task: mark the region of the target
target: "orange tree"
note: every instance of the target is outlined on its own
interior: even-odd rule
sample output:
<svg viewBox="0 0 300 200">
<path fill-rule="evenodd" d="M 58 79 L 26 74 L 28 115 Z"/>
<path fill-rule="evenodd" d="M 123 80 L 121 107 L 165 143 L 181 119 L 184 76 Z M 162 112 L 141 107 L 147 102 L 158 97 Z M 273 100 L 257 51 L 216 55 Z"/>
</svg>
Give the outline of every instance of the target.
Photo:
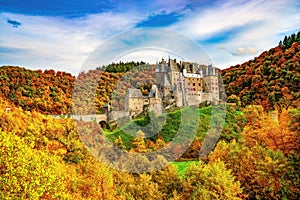
<svg viewBox="0 0 300 200">
<path fill-rule="evenodd" d="M 232 170 L 233 174 L 241 184 L 244 194 L 248 196 L 249 199 L 259 199 L 263 198 L 270 199 L 278 199 L 287 198 L 294 195 L 292 193 L 298 185 L 288 178 L 288 174 L 292 172 L 292 168 L 288 164 L 287 158 L 279 151 L 274 152 L 274 151 L 265 149 L 262 146 L 256 145 L 250 148 L 242 144 L 237 143 L 234 141 L 228 143 L 220 141 L 213 152 L 209 156 L 209 162 L 213 163 L 221 159 L 225 164 L 226 168 Z"/>
</svg>

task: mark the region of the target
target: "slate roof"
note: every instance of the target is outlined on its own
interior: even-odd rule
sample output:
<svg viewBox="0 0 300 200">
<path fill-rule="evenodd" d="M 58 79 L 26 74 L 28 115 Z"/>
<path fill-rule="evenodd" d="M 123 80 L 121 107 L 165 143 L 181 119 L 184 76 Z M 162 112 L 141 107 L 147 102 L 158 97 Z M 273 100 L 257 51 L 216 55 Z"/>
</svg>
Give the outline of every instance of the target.
<svg viewBox="0 0 300 200">
<path fill-rule="evenodd" d="M 140 98 L 144 98 L 144 96 L 142 94 L 140 89 L 130 88 L 128 88 L 127 93 L 128 97 Z"/>
<path fill-rule="evenodd" d="M 165 87 L 171 87 L 171 85 L 172 85 L 168 74 L 166 73 L 164 73 L 164 74 L 161 85 Z"/>
<path fill-rule="evenodd" d="M 168 73 L 156 73 L 156 84 L 162 86 L 167 87 L 171 87 L 171 81 L 169 76 Z"/>
<path fill-rule="evenodd" d="M 169 72 L 170 70 L 169 66 L 166 64 L 158 64 L 156 67 L 156 69 L 160 72 Z"/>
</svg>

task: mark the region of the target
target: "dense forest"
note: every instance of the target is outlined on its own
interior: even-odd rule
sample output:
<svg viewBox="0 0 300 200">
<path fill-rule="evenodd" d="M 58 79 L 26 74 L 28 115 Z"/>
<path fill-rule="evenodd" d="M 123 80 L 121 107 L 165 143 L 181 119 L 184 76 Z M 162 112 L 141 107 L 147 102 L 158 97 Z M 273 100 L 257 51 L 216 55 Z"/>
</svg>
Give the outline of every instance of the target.
<svg viewBox="0 0 300 200">
<path fill-rule="evenodd" d="M 124 104 L 126 92 L 127 88 L 137 88 L 141 89 L 143 95 L 148 95 L 152 84 L 154 84 L 154 66 L 149 64 L 141 63 L 143 64 L 130 62 L 126 63 L 113 64 L 109 65 L 105 68 L 98 69 L 80 73 L 75 82 L 75 87 L 73 93 L 73 100 L 75 104 L 81 106 L 75 106 L 75 110 L 72 110 L 76 113 L 103 113 L 103 106 L 108 103 L 110 103 L 114 110 L 124 110 Z M 116 66 L 119 67 L 117 71 Z M 102 71 L 107 70 L 109 71 Z M 91 105 L 93 106 L 86 106 Z"/>
<path fill-rule="evenodd" d="M 69 73 L 63 72 L 56 72 L 53 70 L 45 70 L 44 72 L 41 70 L 34 71 L 19 67 L 5 66 L 0 68 L 0 95 L 4 97 L 14 105 L 22 107 L 24 110 L 31 111 L 35 110 L 42 113 L 47 114 L 56 114 L 67 113 L 71 111 L 72 107 L 72 92 L 75 79 L 76 78 Z"/>
<path fill-rule="evenodd" d="M 300 110 L 283 110 L 276 121 L 260 106 L 249 106 L 245 109 L 228 107 L 228 119 L 229 127 L 225 128 L 215 149 L 202 161 L 194 162 L 188 161 L 196 156 L 209 124 L 205 123 L 210 107 L 199 109 L 199 115 L 203 117 L 204 124 L 199 127 L 195 140 L 180 162 L 173 163 L 161 169 L 139 174 L 118 171 L 106 166 L 90 154 L 79 138 L 76 131 L 76 123 L 71 119 L 55 119 L 41 114 L 35 111 L 29 112 L 13 106 L 1 98 L 0 110 L 1 120 L 0 126 L 1 176 L 0 195 L 1 199 L 145 199 L 263 199 L 298 199 L 300 194 L 299 187 L 299 128 Z M 170 135 L 166 135 L 167 131 L 171 133 L 176 130 L 176 121 L 178 112 L 174 111 L 171 115 L 172 120 L 166 124 L 168 130 L 164 130 L 156 140 L 148 140 L 141 137 L 133 137 L 132 141 L 124 139 L 119 134 L 114 137 L 104 137 L 103 133 L 95 131 L 95 124 L 85 124 L 86 130 L 86 139 L 101 141 L 108 140 L 113 140 L 114 145 L 125 149 L 129 152 L 142 153 L 154 151 L 168 144 Z M 159 163 L 166 163 L 164 157 L 151 161 L 142 156 L 137 160 L 125 160 L 121 157 L 117 158 L 125 168 L 137 166 L 141 168 L 150 162 Z M 13 107 L 9 112 L 4 111 L 7 106 Z M 187 165 L 183 168 L 178 168 L 182 164 Z M 101 146 L 102 142 L 94 143 Z"/>
<path fill-rule="evenodd" d="M 287 37 L 276 47 L 264 52 L 259 56 L 245 63 L 231 67 L 222 71 L 222 76 L 227 96 L 231 101 L 240 102 L 244 106 L 253 104 L 257 105 L 261 105 L 268 110 L 276 108 L 278 109 L 292 107 L 300 107 L 300 44 L 300 31 L 297 35 L 293 34 L 291 36 Z"/>
<path fill-rule="evenodd" d="M 0 69 L 0 199 L 115 199 L 126 200 L 143 199 L 147 200 L 158 199 L 182 200 L 193 199 L 300 199 L 300 117 L 299 102 L 300 60 L 299 33 L 286 37 L 278 46 L 263 53 L 258 57 L 245 63 L 222 71 L 228 102 L 235 102 L 226 106 L 226 115 L 223 127 L 210 128 L 213 120 L 219 121 L 219 115 L 212 116 L 213 110 L 217 110 L 224 105 L 201 106 L 192 109 L 188 116 L 184 114 L 186 108 L 172 107 L 160 116 L 155 116 L 151 113 L 145 113 L 125 124 L 118 126 L 111 124 L 104 127 L 93 121 L 88 122 L 67 118 L 56 119 L 47 114 L 86 113 L 95 112 L 95 107 L 86 105 L 92 102 L 96 107 L 96 112 L 101 114 L 104 104 L 111 102 L 114 109 L 122 109 L 124 105 L 123 99 L 126 87 L 140 88 L 143 94 L 147 95 L 153 82 L 153 66 L 143 63 L 114 63 L 95 70 L 80 73 L 77 78 L 67 73 L 50 70 L 42 71 L 34 71 L 23 68 L 5 66 Z M 184 137 L 190 134 L 189 129 L 196 120 L 196 133 L 189 146 L 179 158 L 169 163 L 167 156 L 180 154 L 185 145 L 177 141 L 175 148 L 163 156 L 153 157 L 145 155 L 169 147 L 180 128 L 183 117 L 186 118 Z M 206 141 L 213 143 L 218 140 L 211 152 L 199 160 L 199 151 Z M 118 170 L 102 161 L 104 154 L 109 157 L 110 162 L 118 165 Z M 117 151 L 119 149 L 137 156 L 132 159 Z M 135 173 L 136 168 L 148 170 L 140 173 Z M 157 133 L 145 139 L 145 133 Z M 220 136 L 216 138 L 217 129 L 221 130 Z M 75 111 L 71 106 L 78 103 Z M 152 166 L 163 166 L 157 169 Z"/>
<path fill-rule="evenodd" d="M 11 66 L 4 66 L 0 67 L 0 95 L 14 105 L 22 107 L 23 110 L 30 111 L 34 110 L 44 114 L 69 114 L 73 112 L 80 113 L 85 113 L 94 112 L 95 109 L 92 110 L 88 107 L 81 107 L 82 110 L 72 110 L 72 100 L 79 101 L 85 101 L 90 97 L 96 106 L 96 112 L 101 113 L 104 105 L 110 101 L 111 96 L 115 94 L 112 104 L 116 106 L 124 107 L 124 100 L 120 97 L 124 97 L 127 87 L 134 87 L 141 88 L 144 95 L 149 94 L 149 90 L 153 82 L 153 77 L 154 67 L 142 62 L 130 62 L 125 63 L 111 64 L 107 66 L 86 72 L 81 72 L 76 78 L 69 73 L 51 70 L 37 70 L 35 71 L 19 67 Z M 116 84 L 119 80 L 122 83 Z"/>
<path fill-rule="evenodd" d="M 124 109 L 124 97 L 126 92 L 126 88 L 132 87 L 141 88 L 143 94 L 148 95 L 153 81 L 154 66 L 140 62 L 132 62 L 124 63 L 120 62 L 85 72 L 81 72 L 77 78 L 68 73 L 62 72 L 56 72 L 52 70 L 39 71 L 34 71 L 18 67 L 5 66 L 0 68 L 0 94 L 15 105 L 20 106 L 25 110 L 34 110 L 46 114 L 65 114 L 75 112 L 72 109 L 72 100 L 79 101 L 89 101 L 81 98 L 89 98 L 95 105 L 96 109 L 86 108 L 82 105 L 80 110 L 75 110 L 76 113 L 87 113 L 94 112 L 99 113 L 103 112 L 103 106 L 109 102 L 118 109 Z M 237 65 L 221 71 L 226 94 L 229 101 L 239 103 L 243 106 L 254 104 L 261 105 L 267 110 L 277 109 L 300 106 L 300 95 L 299 91 L 300 79 L 300 69 L 299 65 L 300 49 L 299 41 L 300 37 L 300 32 L 296 35 L 286 36 L 279 46 L 264 52 L 259 56 L 251 60 L 240 65 Z"/>
</svg>

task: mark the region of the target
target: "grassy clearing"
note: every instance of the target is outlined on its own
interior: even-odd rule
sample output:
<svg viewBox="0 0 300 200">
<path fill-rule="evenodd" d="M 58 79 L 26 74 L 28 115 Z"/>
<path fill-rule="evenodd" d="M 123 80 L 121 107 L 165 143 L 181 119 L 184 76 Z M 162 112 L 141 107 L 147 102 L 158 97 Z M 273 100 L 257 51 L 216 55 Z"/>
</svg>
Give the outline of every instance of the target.
<svg viewBox="0 0 300 200">
<path fill-rule="evenodd" d="M 198 160 L 194 161 L 187 161 L 173 162 L 172 165 L 176 167 L 179 175 L 183 178 L 189 166 L 194 163 L 194 164 L 198 165 L 199 160 L 198 162 Z"/>
<path fill-rule="evenodd" d="M 187 133 L 191 132 L 190 129 L 194 130 L 195 126 L 197 128 L 196 133 L 196 139 L 201 142 L 204 138 L 211 124 L 215 121 L 221 120 L 222 114 L 216 112 L 219 106 L 211 107 L 213 106 L 204 107 L 195 109 L 196 112 L 191 112 L 191 114 L 187 116 L 185 111 L 190 112 L 185 108 L 179 108 L 172 110 L 159 116 L 153 116 L 147 115 L 143 117 L 136 119 L 132 120 L 128 123 L 121 127 L 119 127 L 113 131 L 104 130 L 105 136 L 112 142 L 114 142 L 116 138 L 121 138 L 123 142 L 126 149 L 129 150 L 133 147 L 132 141 L 136 136 L 136 132 L 140 130 L 146 133 L 150 133 L 151 137 L 149 137 L 144 141 L 150 140 L 156 142 L 158 135 L 163 138 L 166 143 L 171 142 L 178 133 L 179 130 L 187 130 L 182 133 Z M 237 108 L 227 107 L 226 119 L 223 125 L 223 129 L 220 138 L 221 140 L 230 141 L 234 139 L 238 140 L 240 138 L 240 134 L 245 124 L 245 119 L 242 112 Z M 200 123 L 196 126 L 192 123 L 198 118 Z M 212 112 L 214 112 L 214 121 L 212 119 Z M 183 119 L 186 123 L 181 123 Z M 183 138 L 185 134 L 181 134 Z"/>
</svg>

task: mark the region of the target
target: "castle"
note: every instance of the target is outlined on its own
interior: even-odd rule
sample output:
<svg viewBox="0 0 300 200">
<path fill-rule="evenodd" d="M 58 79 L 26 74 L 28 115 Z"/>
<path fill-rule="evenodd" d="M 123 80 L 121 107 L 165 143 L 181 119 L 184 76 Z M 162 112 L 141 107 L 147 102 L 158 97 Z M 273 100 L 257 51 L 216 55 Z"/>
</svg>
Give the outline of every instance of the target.
<svg viewBox="0 0 300 200">
<path fill-rule="evenodd" d="M 127 91 L 125 101 L 125 111 L 128 112 L 131 117 L 140 114 L 146 107 L 150 111 L 152 111 L 157 114 L 161 114 L 163 109 L 172 106 L 177 106 L 177 107 L 198 105 L 202 102 L 218 103 L 220 101 L 219 92 L 218 69 L 209 65 L 207 66 L 189 62 L 183 62 L 177 63 L 175 58 L 174 60 L 169 58 L 167 63 L 163 58 L 160 62 L 156 64 L 155 73 L 156 84 L 152 86 L 148 97 L 143 96 L 140 89 L 129 88 Z"/>
</svg>

